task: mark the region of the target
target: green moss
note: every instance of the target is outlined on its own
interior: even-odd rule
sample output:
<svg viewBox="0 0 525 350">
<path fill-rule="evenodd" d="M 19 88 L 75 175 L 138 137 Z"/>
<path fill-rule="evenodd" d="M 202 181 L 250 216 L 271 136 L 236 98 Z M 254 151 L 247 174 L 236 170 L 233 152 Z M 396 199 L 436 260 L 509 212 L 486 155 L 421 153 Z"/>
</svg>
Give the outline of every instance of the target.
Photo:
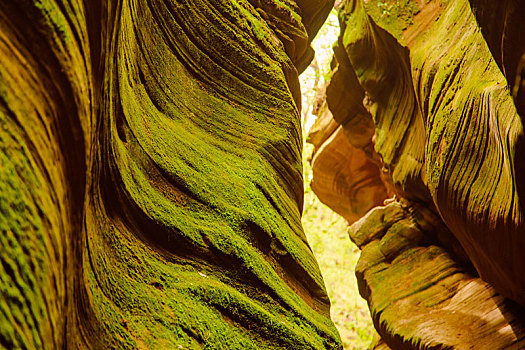
<svg viewBox="0 0 525 350">
<path fill-rule="evenodd" d="M 326 311 L 326 293 L 317 264 L 305 241 L 300 222 L 299 202 L 302 190 L 300 125 L 298 112 L 283 72 L 291 63 L 280 43 L 275 42 L 269 28 L 247 2 L 211 1 L 191 6 L 154 4 L 151 9 L 138 4 L 138 8 L 123 7 L 121 28 L 118 39 L 115 81 L 110 82 L 111 88 L 118 92 L 118 114 L 108 114 L 107 159 L 112 167 L 111 175 L 119 198 L 110 218 L 103 202 L 91 202 L 86 222 L 93 280 L 89 289 L 104 310 L 95 310 L 97 317 L 115 342 L 123 347 L 146 345 L 152 348 L 219 348 L 226 344 L 231 348 L 269 349 L 286 347 L 302 349 L 339 347 L 339 337 Z M 137 30 L 133 19 L 140 14 L 140 26 L 148 30 Z M 125 212 L 130 203 L 134 214 Z M 137 229 L 142 233 L 142 240 L 134 233 Z M 225 45 L 208 45 L 219 40 Z M 219 14 L 227 14 L 227 22 Z M 278 260 L 286 256 L 286 264 Z"/>
<path fill-rule="evenodd" d="M 53 237 L 46 236 L 45 231 L 50 225 L 45 225 L 39 213 L 46 211 L 50 216 L 44 219 L 53 220 L 53 207 L 46 187 L 42 184 L 38 167 L 34 164 L 25 144 L 20 129 L 8 126 L 6 115 L 0 111 L 0 177 L 0 242 L 2 248 L 2 258 L 0 266 L 0 287 L 1 303 L 0 322 L 5 333 L 7 344 L 13 347 L 42 347 L 44 334 L 54 326 L 52 316 L 56 315 L 56 308 L 48 305 L 54 301 L 54 296 L 45 296 L 45 291 L 52 288 L 51 278 L 59 278 L 59 273 L 53 265 Z M 15 141 L 14 135 L 20 136 Z"/>
<path fill-rule="evenodd" d="M 412 0 L 377 0 L 373 1 L 364 1 L 365 8 L 367 13 L 374 21 L 374 22 L 387 31 L 400 41 L 402 32 L 413 23 L 413 18 L 420 10 L 419 5 L 420 1 Z"/>
<path fill-rule="evenodd" d="M 26 4 L 36 18 L 45 58 L 34 70 L 19 69 L 14 54 L 0 70 L 0 106 L 10 106 L 1 112 L 0 153 L 0 244 L 4 247 L 0 268 L 0 337 L 9 347 L 88 346 L 107 348 L 239 348 L 261 349 L 290 348 L 303 349 L 340 348 L 339 336 L 328 316 L 328 303 L 320 271 L 302 232 L 299 209 L 302 198 L 301 137 L 298 107 L 290 90 L 298 78 L 294 65 L 268 21 L 247 1 L 199 0 L 191 2 L 124 2 L 120 8 L 102 7 L 101 22 L 100 44 L 96 24 L 84 24 L 84 7 L 75 2 L 61 5 L 49 1 Z M 308 38 L 294 3 L 275 1 L 275 20 L 299 36 L 298 43 Z M 104 57 L 91 78 L 90 65 L 95 61 L 99 44 Z M 86 183 L 76 178 L 86 165 Z M 97 16 L 97 7 L 87 9 Z M 26 90 L 24 80 L 34 85 Z M 86 159 L 70 159 L 86 154 Z M 86 152 L 70 151 L 76 147 Z"/>
</svg>

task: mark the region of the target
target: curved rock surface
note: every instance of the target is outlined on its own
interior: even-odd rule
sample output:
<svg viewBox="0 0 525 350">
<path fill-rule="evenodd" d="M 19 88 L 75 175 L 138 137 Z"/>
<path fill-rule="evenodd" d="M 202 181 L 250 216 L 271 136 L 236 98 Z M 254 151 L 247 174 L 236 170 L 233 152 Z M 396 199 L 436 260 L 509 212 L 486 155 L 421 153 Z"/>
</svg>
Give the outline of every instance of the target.
<svg viewBox="0 0 525 350">
<path fill-rule="evenodd" d="M 320 272 L 301 228 L 302 185 L 299 74 L 313 56 L 309 43 L 333 5 L 330 0 L 305 1 L 211 0 L 153 1 L 34 1 L 3 1 L 0 5 L 0 247 L 0 347 L 11 348 L 272 348 L 319 349 L 340 347 L 339 335 L 329 317 L 329 303 Z"/>
<path fill-rule="evenodd" d="M 314 176 L 310 186 L 322 202 L 329 206 L 351 223 L 357 220 L 373 207 L 382 204 L 391 192 L 390 187 L 383 182 L 383 174 L 379 166 L 377 153 L 373 149 L 374 124 L 371 116 L 363 105 L 364 91 L 359 83 L 344 51 L 336 46 L 330 83 L 326 87 L 325 98 L 320 98 L 314 113 L 318 116 L 308 135 L 307 141 L 315 146 L 310 162 Z"/>
<path fill-rule="evenodd" d="M 346 166 L 352 163 L 356 152 L 334 137 L 319 139 L 318 134 L 336 135 L 338 128 L 347 128 L 347 143 L 357 144 L 377 170 L 370 179 L 375 185 L 381 179 L 386 194 L 396 196 L 386 207 L 377 207 L 350 228 L 350 236 L 363 250 L 357 270 L 361 293 L 368 301 L 376 327 L 385 343 L 378 343 L 377 348 L 388 346 L 394 349 L 434 349 L 449 348 L 518 349 L 524 347 L 525 265 L 525 228 L 523 222 L 523 126 L 523 51 L 523 6 L 512 0 L 496 3 L 488 1 L 405 0 L 401 1 L 346 0 L 340 12 L 341 34 L 335 51 L 336 65 L 325 97 L 334 117 L 324 118 L 311 138 L 319 153 L 329 149 L 322 157 Z M 348 170 L 346 185 L 340 190 L 335 185 L 340 169 L 332 165 L 314 172 L 313 182 L 320 189 L 334 187 L 333 191 L 321 190 L 319 194 L 331 199 L 326 203 L 339 213 L 353 210 L 345 202 L 352 193 L 352 181 L 359 179 L 359 173 Z M 346 126 L 348 115 L 359 116 L 360 123 Z M 359 135 L 370 129 L 368 143 Z M 362 127 L 365 120 L 373 121 L 372 126 Z"/>
<path fill-rule="evenodd" d="M 375 208 L 349 228 L 350 238 L 363 250 L 356 269 L 361 295 L 368 301 L 374 323 L 386 344 L 393 349 L 520 349 L 525 347 L 525 312 L 515 304 L 502 296 L 489 284 L 483 281 L 472 271 L 459 262 L 457 256 L 442 247 L 439 238 L 449 234 L 437 216 L 426 208 L 413 204 L 392 202 L 385 206 Z M 374 349 L 382 349 L 380 344 Z"/>
</svg>

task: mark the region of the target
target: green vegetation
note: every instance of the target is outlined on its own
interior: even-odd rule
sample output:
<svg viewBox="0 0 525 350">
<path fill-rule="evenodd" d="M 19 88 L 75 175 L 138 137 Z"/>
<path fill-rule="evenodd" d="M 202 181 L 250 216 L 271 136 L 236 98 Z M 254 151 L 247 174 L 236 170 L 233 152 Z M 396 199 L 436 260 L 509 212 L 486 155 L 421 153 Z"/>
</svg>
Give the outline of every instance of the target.
<svg viewBox="0 0 525 350">
<path fill-rule="evenodd" d="M 312 43 L 315 53 L 315 57 L 313 61 L 310 65 L 300 76 L 302 99 L 302 107 L 303 137 L 307 134 L 309 129 L 315 120 L 316 116 L 312 114 L 312 108 L 317 98 L 317 94 L 322 86 L 329 81 L 331 73 L 330 64 L 333 55 L 332 44 L 336 41 L 339 34 L 339 24 L 336 11 L 334 8 L 321 28 Z"/>
<path fill-rule="evenodd" d="M 382 27 L 398 38 L 402 35 L 401 34 L 412 22 L 414 15 L 419 12 L 418 2 L 413 0 L 378 0 L 374 1 L 365 1 L 364 4 L 368 15 L 381 27 Z"/>
<path fill-rule="evenodd" d="M 305 190 L 304 209 L 302 221 L 304 229 L 311 247 L 320 267 L 331 303 L 331 317 L 340 333 L 344 349 L 366 349 L 372 340 L 373 333 L 373 327 L 366 302 L 359 294 L 354 270 L 361 251 L 349 240 L 347 232 L 347 224 L 345 220 L 320 201 L 309 186 L 309 181 L 305 181 Z M 306 160 L 304 166 L 305 179 L 311 178 L 311 167 Z M 305 155 L 311 154 L 313 145 L 305 145 Z"/>
<path fill-rule="evenodd" d="M 303 153 L 303 173 L 305 181 L 304 209 L 302 220 L 304 230 L 314 254 L 319 264 L 331 303 L 331 317 L 340 333 L 344 349 L 366 349 L 372 340 L 373 333 L 373 327 L 366 302 L 359 294 L 354 269 L 360 254 L 359 250 L 349 239 L 347 233 L 347 221 L 318 200 L 309 185 L 312 177 L 312 170 L 307 160 L 313 151 L 313 146 L 305 143 Z M 300 76 L 302 89 L 303 105 L 303 131 L 304 137 L 315 119 L 311 112 L 319 89 L 329 78 L 332 47 L 339 33 L 339 28 L 336 11 L 333 10 L 312 44 L 316 52 L 316 58 L 312 65 Z"/>
</svg>

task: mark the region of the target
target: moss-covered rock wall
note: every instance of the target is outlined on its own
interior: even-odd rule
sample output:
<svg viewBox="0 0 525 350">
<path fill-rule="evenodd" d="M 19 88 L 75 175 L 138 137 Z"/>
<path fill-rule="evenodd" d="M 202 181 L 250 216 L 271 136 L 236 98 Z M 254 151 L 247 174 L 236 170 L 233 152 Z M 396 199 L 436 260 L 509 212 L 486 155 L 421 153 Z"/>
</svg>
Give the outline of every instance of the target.
<svg viewBox="0 0 525 350">
<path fill-rule="evenodd" d="M 313 55 L 309 43 L 332 7 L 332 1 L 243 1 L 205 0 L 160 1 L 138 0 L 116 1 L 34 1 L 0 3 L 0 268 L 0 346 L 8 348 L 192 348 L 311 349 L 340 348 L 340 339 L 329 317 L 329 304 L 320 272 L 303 233 L 300 220 L 302 196 L 299 72 L 307 66 Z"/>
</svg>

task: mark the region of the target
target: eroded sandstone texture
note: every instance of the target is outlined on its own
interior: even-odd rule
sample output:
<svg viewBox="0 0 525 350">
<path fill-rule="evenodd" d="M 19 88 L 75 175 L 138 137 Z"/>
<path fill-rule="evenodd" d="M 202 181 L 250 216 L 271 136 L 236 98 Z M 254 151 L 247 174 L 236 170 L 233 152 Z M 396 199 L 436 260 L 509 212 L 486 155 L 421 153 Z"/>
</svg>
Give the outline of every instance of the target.
<svg viewBox="0 0 525 350">
<path fill-rule="evenodd" d="M 329 303 L 320 273 L 301 228 L 302 186 L 298 72 L 308 65 L 313 55 L 309 43 L 332 7 L 333 1 L 212 0 L 40 1 L 0 1 L 0 348 L 176 348 L 260 349 L 273 348 L 306 349 L 340 348 L 339 336 L 329 317 Z"/>
<path fill-rule="evenodd" d="M 332 80 L 326 91 L 326 103 L 330 111 L 320 110 L 320 118 L 309 140 L 317 146 L 313 157 L 314 189 L 325 202 L 352 222 L 362 217 L 350 227 L 350 238 L 363 250 L 356 270 L 361 293 L 368 301 L 375 325 L 383 340 L 376 348 L 411 349 L 482 349 L 525 348 L 525 267 L 524 195 L 524 138 L 522 117 L 524 112 L 525 8 L 519 1 L 457 0 L 398 1 L 346 0 L 340 11 L 341 32 L 335 52 Z M 358 198 L 359 206 L 346 205 L 349 198 Z M 379 201 L 392 195 L 394 199 L 378 205 Z M 362 211 L 375 207 L 365 215 Z"/>
</svg>

